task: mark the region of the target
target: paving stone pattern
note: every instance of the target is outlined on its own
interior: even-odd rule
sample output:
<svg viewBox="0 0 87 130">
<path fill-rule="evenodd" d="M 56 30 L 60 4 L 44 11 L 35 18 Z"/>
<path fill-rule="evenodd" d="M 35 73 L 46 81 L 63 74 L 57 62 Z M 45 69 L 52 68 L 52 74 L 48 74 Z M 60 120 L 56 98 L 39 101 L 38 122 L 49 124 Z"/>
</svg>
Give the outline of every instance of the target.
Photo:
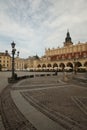
<svg viewBox="0 0 87 130">
<path fill-rule="evenodd" d="M 5 85 L 2 80 L 1 85 L 2 86 L 0 90 L 1 91 L 2 91 L 1 95 L 0 106 L 0 122 L 1 128 L 0 130 L 37 130 L 59 130 L 57 129 L 64 130 L 87 130 L 87 81 L 86 83 L 87 78 L 82 74 L 78 74 L 73 78 L 72 74 L 68 73 L 67 75 L 67 79 L 66 81 L 62 73 L 61 73 L 56 76 L 51 76 L 53 75 L 47 76 L 48 75 L 42 76 L 35 76 L 34 74 L 34 78 L 31 78 L 23 80 L 13 85 L 8 85 L 3 91 L 3 89 L 7 84 L 7 80 L 5 80 Z M 35 117 L 36 121 L 34 120 L 36 122 L 31 122 L 29 115 L 27 115 L 29 107 L 26 110 L 27 110 L 25 113 L 24 109 L 25 110 L 26 106 L 24 104 L 28 105 L 27 106 L 32 108 L 31 111 L 32 113 L 32 109 L 36 112 L 35 115 L 39 115 L 42 119 L 46 119 L 46 122 L 42 120 L 42 122 L 46 123 L 45 125 L 44 123 L 43 129 L 40 123 L 40 119 L 38 116 Z M 3 120 L 4 125 L 1 123 Z M 47 120 L 50 123 L 47 124 Z"/>
</svg>

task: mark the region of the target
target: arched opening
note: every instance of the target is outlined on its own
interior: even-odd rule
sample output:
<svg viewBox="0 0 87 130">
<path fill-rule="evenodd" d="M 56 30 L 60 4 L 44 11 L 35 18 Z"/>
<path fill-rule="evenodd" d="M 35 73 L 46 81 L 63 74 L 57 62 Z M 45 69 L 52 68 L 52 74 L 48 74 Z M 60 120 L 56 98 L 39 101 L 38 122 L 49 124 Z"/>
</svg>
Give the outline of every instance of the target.
<svg viewBox="0 0 87 130">
<path fill-rule="evenodd" d="M 79 62 L 75 62 L 75 66 L 78 67 L 82 66 L 83 65 Z"/>
<path fill-rule="evenodd" d="M 41 68 L 41 67 L 40 63 L 38 66 L 37 64 L 37 68 Z"/>
<path fill-rule="evenodd" d="M 41 71 L 42 69 L 41 70 L 41 66 L 42 65 L 38 64 L 36 70 L 37 71 Z"/>
<path fill-rule="evenodd" d="M 78 72 L 87 72 L 87 60 L 84 64 L 84 65 L 83 67 L 81 63 L 80 63 L 78 68 Z"/>
<path fill-rule="evenodd" d="M 53 65 L 49 64 L 47 66 L 47 71 L 48 71 L 52 70 L 52 66 Z"/>
<path fill-rule="evenodd" d="M 42 71 L 46 71 L 46 65 L 44 63 L 42 66 Z"/>
<path fill-rule="evenodd" d="M 0 63 L 0 72 L 2 69 L 2 65 Z"/>
<path fill-rule="evenodd" d="M 63 70 L 65 66 L 65 64 L 64 63 L 60 63 L 59 67 L 63 68 L 61 69 Z"/>
<path fill-rule="evenodd" d="M 43 63 L 42 68 L 46 68 L 46 65 L 44 64 Z"/>
<path fill-rule="evenodd" d="M 68 62 L 67 65 L 67 67 L 69 67 L 73 68 L 73 64 L 70 62 Z"/>
<path fill-rule="evenodd" d="M 87 67 L 87 62 L 86 63 L 85 61 L 84 66 Z"/>
<path fill-rule="evenodd" d="M 48 64 L 47 67 L 52 67 L 51 64 Z"/>
<path fill-rule="evenodd" d="M 53 66 L 53 68 L 58 67 L 57 63 L 54 63 Z"/>
</svg>

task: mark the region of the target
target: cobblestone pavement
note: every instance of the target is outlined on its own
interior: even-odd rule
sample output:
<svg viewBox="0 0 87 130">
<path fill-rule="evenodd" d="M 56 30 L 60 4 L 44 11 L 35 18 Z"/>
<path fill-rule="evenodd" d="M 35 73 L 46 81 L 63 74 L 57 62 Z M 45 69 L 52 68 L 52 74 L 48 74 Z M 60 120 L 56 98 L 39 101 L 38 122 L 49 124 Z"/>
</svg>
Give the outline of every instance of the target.
<svg viewBox="0 0 87 130">
<path fill-rule="evenodd" d="M 8 83 L 8 77 L 11 77 L 11 72 L 0 72 L 0 130 L 5 130 L 6 127 L 6 129 L 10 129 L 12 130 L 14 126 L 14 129 L 18 128 L 16 129 L 18 129 L 19 125 L 20 127 L 22 123 L 22 127 L 21 130 L 24 129 L 24 130 L 27 129 L 31 130 L 35 129 L 32 125 L 31 123 L 30 123 L 26 121 L 24 121 L 26 119 L 24 118 L 21 119 L 21 116 L 19 116 L 21 120 L 18 121 L 17 122 L 18 117 L 17 119 L 17 114 L 20 115 L 21 115 L 16 108 L 14 103 L 12 101 L 10 95 L 10 89 Z M 30 74 L 34 74 L 36 73 L 21 72 L 17 72 L 18 76 L 28 75 Z M 27 128 L 25 128 L 23 122 L 25 122 L 25 125 L 27 126 L 29 126 L 29 128 L 25 127 Z M 14 114 L 13 114 L 14 110 L 13 112 L 14 108 L 15 110 L 16 115 Z M 11 120 L 12 121 L 13 119 L 13 124 L 10 122 L 10 118 L 11 118 Z M 4 89 L 7 85 L 8 87 L 5 89 Z M 8 124 L 12 124 L 11 126 Z M 13 116 L 11 115 L 14 115 L 14 119 Z M 14 123 L 15 124 L 15 128 L 14 125 Z M 9 94 L 8 92 L 9 89 Z M 13 117 L 11 117 L 9 116 L 12 116 Z M 26 122 L 27 122 L 27 125 L 26 124 Z M 5 129 L 4 127 L 5 124 Z M 10 115 L 9 113 L 10 111 Z M 2 121 L 3 119 L 3 123 Z M 4 122 L 4 126 L 3 124 Z"/>
<path fill-rule="evenodd" d="M 62 80 L 62 77 L 58 78 L 58 76 L 54 76 L 49 77 L 37 77 L 34 79 L 28 79 L 20 82 L 15 86 L 13 86 L 13 92 L 11 93 L 15 93 L 15 94 L 19 92 L 25 99 L 40 111 L 43 112 L 43 113 L 54 121 L 61 125 L 63 128 L 71 130 L 70 129 L 76 130 L 83 129 L 87 130 L 87 108 L 86 110 L 87 104 L 87 89 L 85 86 L 86 83 L 82 85 L 77 85 L 79 84 L 78 82 L 76 86 L 76 81 L 72 80 L 74 82 L 71 82 L 71 81 L 71 77 L 69 82 L 65 82 Z M 82 75 L 78 76 L 81 77 L 81 76 Z M 84 78 L 85 80 L 85 77 Z"/>
<path fill-rule="evenodd" d="M 4 117 L 2 113 L 2 116 L 4 121 L 4 124 L 6 124 L 6 118 L 7 120 L 8 128 L 4 127 L 8 130 L 25 130 L 29 129 L 46 130 L 52 130 L 50 129 L 57 130 L 87 130 L 87 89 L 86 76 L 82 74 L 78 74 L 74 79 L 69 73 L 67 76 L 67 81 L 65 77 L 64 79 L 63 73 L 57 76 L 47 76 L 31 78 L 21 81 L 11 87 L 8 87 L 7 91 L 4 91 L 3 95 L 7 95 L 2 99 L 2 105 L 1 109 L 4 114 Z M 44 115 L 47 122 L 46 123 L 43 119 L 43 123 L 41 126 L 41 120 Z M 32 114 L 30 113 L 29 115 L 30 106 L 32 111 L 30 112 L 34 112 L 36 111 L 37 112 Z M 34 116 L 35 120 L 30 117 L 30 115 Z M 8 110 L 9 114 L 7 112 Z M 85 80 L 80 80 L 83 79 Z"/>
<path fill-rule="evenodd" d="M 7 78 L 10 74 L 2 72 L 0 72 L 0 94 L 2 91 L 8 84 Z M 2 124 L 1 112 L 0 113 L 0 130 L 5 130 L 3 123 Z M 1 106 L 0 104 L 0 108 L 1 110 Z"/>
</svg>

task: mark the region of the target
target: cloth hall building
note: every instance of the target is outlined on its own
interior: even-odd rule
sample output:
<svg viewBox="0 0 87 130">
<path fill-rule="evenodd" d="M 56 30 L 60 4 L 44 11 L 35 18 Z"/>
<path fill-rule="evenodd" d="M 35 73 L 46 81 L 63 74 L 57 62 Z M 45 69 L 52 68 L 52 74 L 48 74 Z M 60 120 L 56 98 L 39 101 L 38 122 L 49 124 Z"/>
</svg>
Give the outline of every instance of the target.
<svg viewBox="0 0 87 130">
<path fill-rule="evenodd" d="M 64 67 L 71 67 L 76 69 L 81 66 L 83 67 L 87 67 L 87 42 L 85 43 L 80 43 L 80 42 L 74 45 L 70 36 L 69 30 L 66 35 L 65 41 L 63 47 L 61 48 L 51 49 L 50 48 L 45 50 L 45 55 L 41 58 L 36 61 L 38 62 L 35 62 L 34 67 L 34 68 L 45 69 L 59 68 L 64 69 Z"/>
</svg>

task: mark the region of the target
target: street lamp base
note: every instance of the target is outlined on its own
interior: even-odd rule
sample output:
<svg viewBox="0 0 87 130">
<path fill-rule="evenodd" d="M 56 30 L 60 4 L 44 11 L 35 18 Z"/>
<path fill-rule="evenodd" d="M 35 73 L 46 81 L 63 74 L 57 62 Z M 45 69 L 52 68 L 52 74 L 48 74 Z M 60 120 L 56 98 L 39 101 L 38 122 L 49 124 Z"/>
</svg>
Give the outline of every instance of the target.
<svg viewBox="0 0 87 130">
<path fill-rule="evenodd" d="M 8 79 L 8 83 L 16 83 L 17 81 L 17 79 L 10 77 Z"/>
</svg>

